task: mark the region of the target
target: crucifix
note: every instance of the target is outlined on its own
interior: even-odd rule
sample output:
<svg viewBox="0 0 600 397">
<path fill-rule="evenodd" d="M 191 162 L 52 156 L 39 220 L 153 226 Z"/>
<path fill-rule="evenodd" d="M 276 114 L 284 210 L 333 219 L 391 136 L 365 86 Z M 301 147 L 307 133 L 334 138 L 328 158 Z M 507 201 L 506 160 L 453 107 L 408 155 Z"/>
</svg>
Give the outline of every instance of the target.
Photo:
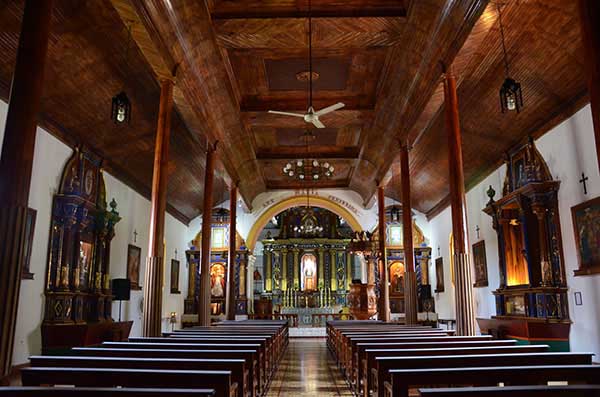
<svg viewBox="0 0 600 397">
<path fill-rule="evenodd" d="M 579 180 L 579 182 L 583 184 L 583 186 L 584 194 L 587 195 L 587 186 L 586 182 L 589 180 L 589 177 L 585 176 L 585 173 L 582 173 L 582 179 Z"/>
<path fill-rule="evenodd" d="M 177 255 L 178 253 L 177 249 L 174 250 L 175 258 L 176 259 L 177 259 Z"/>
<path fill-rule="evenodd" d="M 438 253 L 438 257 L 440 257 L 441 256 L 440 251 L 440 246 L 438 246 L 437 249 Z"/>
<path fill-rule="evenodd" d="M 138 242 L 137 241 L 137 237 L 138 233 L 136 229 L 135 228 L 133 233 L 134 235 L 134 243 Z"/>
<path fill-rule="evenodd" d="M 478 241 L 480 238 L 480 229 L 479 225 L 477 225 L 475 231 L 476 229 L 476 237 Z"/>
</svg>

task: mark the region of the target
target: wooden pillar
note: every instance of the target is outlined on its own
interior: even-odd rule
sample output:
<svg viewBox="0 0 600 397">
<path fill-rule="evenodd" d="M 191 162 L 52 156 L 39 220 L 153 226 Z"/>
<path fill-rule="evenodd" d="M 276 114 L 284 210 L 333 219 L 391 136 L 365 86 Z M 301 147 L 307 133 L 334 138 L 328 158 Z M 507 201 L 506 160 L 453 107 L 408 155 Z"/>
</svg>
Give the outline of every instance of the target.
<svg viewBox="0 0 600 397">
<path fill-rule="evenodd" d="M 387 266 L 386 239 L 385 205 L 384 196 L 385 188 L 381 184 L 378 188 L 378 222 L 379 244 L 379 262 L 380 284 L 380 295 L 378 307 L 378 318 L 383 321 L 390 322 L 389 295 L 388 271 Z"/>
<path fill-rule="evenodd" d="M 402 212 L 403 236 L 403 242 L 405 265 L 404 291 L 405 303 L 405 316 L 406 324 L 412 325 L 417 324 L 417 288 L 414 259 L 413 232 L 410 177 L 409 160 L 409 149 L 407 145 L 402 145 L 400 153 Z"/>
<path fill-rule="evenodd" d="M 600 169 L 600 2 L 597 0 L 579 0 L 579 5 L 582 39 L 584 50 L 584 54 L 587 70 L 589 94 L 595 134 L 595 140 L 598 166 Z"/>
<path fill-rule="evenodd" d="M 265 275 L 265 282 L 264 284 L 265 292 L 269 292 L 268 293 L 272 291 L 272 258 L 273 256 L 272 251 L 269 250 L 265 252 L 265 267 L 264 271 Z"/>
<path fill-rule="evenodd" d="M 237 187 L 233 186 L 230 190 L 230 214 L 229 237 L 229 251 L 228 253 L 229 263 L 227 271 L 227 285 L 226 308 L 226 316 L 227 320 L 235 320 L 236 306 L 235 276 L 236 258 L 237 251 L 236 242 L 236 221 L 237 199 Z"/>
<path fill-rule="evenodd" d="M 454 256 L 455 294 L 457 335 L 475 335 L 475 323 L 473 293 L 471 269 L 468 253 L 468 243 L 465 190 L 463 164 L 456 81 L 451 70 L 446 70 L 444 82 L 446 125 L 448 140 L 449 182 L 452 219 L 452 226 L 454 249 L 450 254 Z"/>
<path fill-rule="evenodd" d="M 168 161 L 170 134 L 170 124 L 173 101 L 173 80 L 166 79 L 161 82 L 161 90 L 155 148 L 151 204 L 148 257 L 146 262 L 144 291 L 142 328 L 143 336 L 150 337 L 156 337 L 161 336 L 162 304 L 162 296 L 164 272 L 164 232 L 165 214 L 167 197 Z"/>
<path fill-rule="evenodd" d="M 0 344 L 0 379 L 9 374 L 11 365 L 24 251 L 25 235 L 25 226 L 31 180 L 38 114 L 40 107 L 49 34 L 51 23 L 52 0 L 27 0 L 25 4 L 16 62 L 11 87 L 0 164 L 0 267 Z"/>
<path fill-rule="evenodd" d="M 210 262 L 211 240 L 212 208 L 213 184 L 214 179 L 215 155 L 217 144 L 209 145 L 207 152 L 205 172 L 203 208 L 202 219 L 202 232 L 200 266 L 200 288 L 198 313 L 200 326 L 211 326 L 210 315 L 211 296 L 210 279 Z"/>
</svg>

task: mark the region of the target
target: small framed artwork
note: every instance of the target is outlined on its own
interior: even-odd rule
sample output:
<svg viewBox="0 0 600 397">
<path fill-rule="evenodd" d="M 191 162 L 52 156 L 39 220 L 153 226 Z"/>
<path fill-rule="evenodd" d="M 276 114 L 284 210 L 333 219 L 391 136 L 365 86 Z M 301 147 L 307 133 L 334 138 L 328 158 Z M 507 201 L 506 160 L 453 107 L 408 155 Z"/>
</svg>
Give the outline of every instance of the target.
<svg viewBox="0 0 600 397">
<path fill-rule="evenodd" d="M 472 245 L 473 255 L 474 272 L 475 280 L 474 287 L 488 287 L 488 279 L 487 266 L 485 245 L 485 241 L 483 240 L 476 243 Z"/>
<path fill-rule="evenodd" d="M 575 292 L 574 295 L 575 301 L 575 305 L 578 306 L 582 306 L 582 296 L 581 292 Z"/>
<path fill-rule="evenodd" d="M 30 270 L 31 255 L 33 243 L 35 227 L 37 213 L 36 209 L 28 208 L 26 216 L 25 235 L 25 240 L 23 252 L 24 256 L 23 260 L 23 264 L 21 276 L 22 279 L 34 279 L 34 274 Z"/>
<path fill-rule="evenodd" d="M 140 272 L 141 252 L 141 248 L 130 244 L 128 245 L 127 266 L 127 276 L 131 283 L 131 290 L 141 290 L 141 287 L 139 283 Z"/>
<path fill-rule="evenodd" d="M 172 259 L 171 263 L 170 282 L 170 292 L 173 294 L 180 294 L 179 287 L 179 282 L 180 264 L 179 260 Z"/>
<path fill-rule="evenodd" d="M 444 276 L 443 263 L 443 259 L 442 257 L 438 257 L 435 261 L 436 279 L 436 288 L 434 292 L 437 293 L 444 292 Z"/>
<path fill-rule="evenodd" d="M 571 210 L 579 265 L 579 269 L 575 270 L 575 276 L 600 273 L 600 196 L 593 199 L 572 207 Z"/>
</svg>

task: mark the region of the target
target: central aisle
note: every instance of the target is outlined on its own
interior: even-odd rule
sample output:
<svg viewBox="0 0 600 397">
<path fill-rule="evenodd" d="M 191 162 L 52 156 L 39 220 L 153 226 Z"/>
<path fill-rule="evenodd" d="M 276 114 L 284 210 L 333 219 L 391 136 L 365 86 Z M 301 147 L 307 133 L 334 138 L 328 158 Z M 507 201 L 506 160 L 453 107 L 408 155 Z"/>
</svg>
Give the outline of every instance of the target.
<svg viewBox="0 0 600 397">
<path fill-rule="evenodd" d="M 352 394 L 330 355 L 327 349 L 325 338 L 291 338 L 288 348 L 271 383 L 267 397 L 292 396 L 352 396 Z"/>
</svg>

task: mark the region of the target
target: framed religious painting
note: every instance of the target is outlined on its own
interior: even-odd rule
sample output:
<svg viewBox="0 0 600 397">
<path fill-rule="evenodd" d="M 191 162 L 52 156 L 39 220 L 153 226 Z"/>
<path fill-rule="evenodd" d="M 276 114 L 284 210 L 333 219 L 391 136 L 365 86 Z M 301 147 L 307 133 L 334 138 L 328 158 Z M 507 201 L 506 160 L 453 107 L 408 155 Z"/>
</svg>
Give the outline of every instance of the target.
<svg viewBox="0 0 600 397">
<path fill-rule="evenodd" d="M 139 283 L 140 272 L 141 254 L 141 248 L 130 244 L 128 245 L 127 262 L 127 278 L 131 281 L 131 290 L 141 290 L 141 287 Z"/>
<path fill-rule="evenodd" d="M 443 257 L 439 257 L 435 260 L 436 282 L 436 288 L 434 292 L 437 293 L 444 292 L 444 278 L 443 261 Z"/>
<path fill-rule="evenodd" d="M 35 209 L 29 208 L 27 210 L 25 230 L 24 257 L 24 259 L 21 276 L 22 279 L 34 279 L 34 274 L 30 270 L 31 254 L 32 250 L 35 227 L 37 212 Z"/>
<path fill-rule="evenodd" d="M 572 207 L 571 209 L 576 245 L 576 250 L 578 255 L 579 267 L 575 272 L 575 276 L 600 273 L 600 196 L 593 199 Z"/>
<path fill-rule="evenodd" d="M 179 282 L 180 264 L 179 260 L 172 259 L 171 263 L 171 267 L 170 288 L 170 292 L 173 294 L 180 294 L 179 287 Z"/>
<path fill-rule="evenodd" d="M 485 245 L 485 241 L 483 240 L 476 243 L 472 245 L 473 255 L 474 274 L 475 280 L 474 287 L 488 287 L 488 278 L 487 265 Z"/>
</svg>

